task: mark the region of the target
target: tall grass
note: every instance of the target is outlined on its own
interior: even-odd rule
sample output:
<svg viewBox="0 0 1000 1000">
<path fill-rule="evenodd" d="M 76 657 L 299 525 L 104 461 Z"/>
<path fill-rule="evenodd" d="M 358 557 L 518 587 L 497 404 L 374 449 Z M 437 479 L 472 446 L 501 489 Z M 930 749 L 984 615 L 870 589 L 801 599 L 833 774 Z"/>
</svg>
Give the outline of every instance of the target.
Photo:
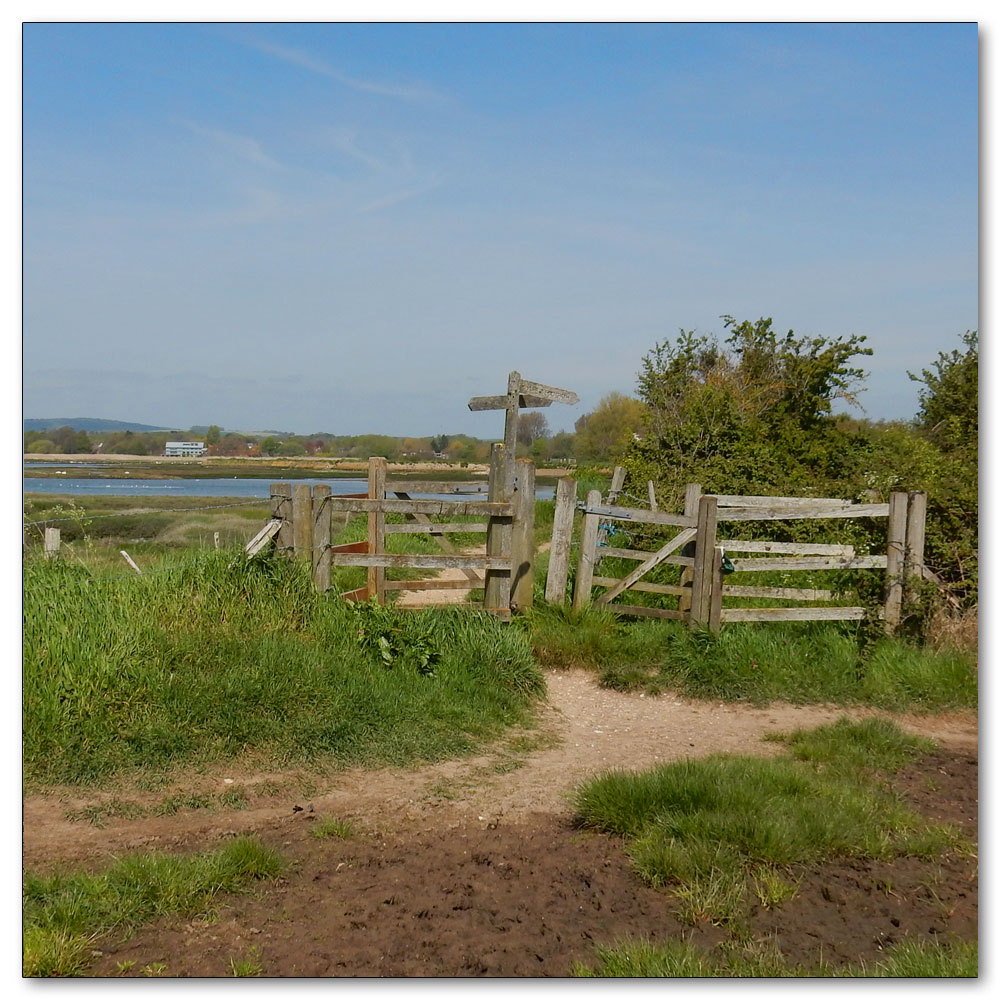
<svg viewBox="0 0 1000 1000">
<path fill-rule="evenodd" d="M 835 968 L 823 961 L 809 967 L 788 962 L 775 946 L 754 944 L 710 952 L 688 942 L 676 941 L 653 943 L 643 939 L 632 939 L 597 948 L 597 963 L 595 968 L 579 963 L 573 969 L 573 976 L 592 977 L 686 978 L 863 977 L 888 978 L 974 978 L 978 976 L 978 948 L 975 942 L 954 944 L 934 941 L 904 941 L 888 950 L 884 958 L 873 964 L 857 963 Z"/>
<path fill-rule="evenodd" d="M 29 561 L 24 568 L 24 764 L 27 778 L 39 781 L 92 782 L 129 769 L 230 757 L 252 749 L 279 763 L 401 764 L 467 753 L 511 724 L 525 721 L 543 685 L 524 633 L 467 609 L 437 610 L 415 615 L 380 608 L 374 627 L 397 652 L 411 646 L 424 652 L 424 664 L 396 654 L 387 660 L 361 634 L 373 625 L 365 609 L 316 592 L 303 565 L 280 559 L 246 559 L 231 550 L 205 553 L 154 575 L 93 578 L 80 566 Z"/>
<path fill-rule="evenodd" d="M 23 973 L 27 978 L 76 975 L 87 967 L 94 938 L 115 929 L 127 929 L 168 914 L 190 914 L 204 911 L 218 893 L 238 891 L 254 880 L 278 876 L 285 864 L 278 854 L 253 838 L 240 838 L 213 852 L 184 856 L 155 853 L 137 853 L 120 858 L 106 870 L 96 874 L 59 872 L 48 875 L 26 874 L 23 887 L 24 905 Z"/>
<path fill-rule="evenodd" d="M 962 843 L 955 829 L 926 824 L 870 775 L 895 770 L 928 745 L 924 740 L 910 737 L 894 724 L 880 720 L 858 723 L 843 720 L 808 733 L 786 736 L 797 757 L 769 759 L 723 755 L 675 762 L 642 772 L 613 771 L 582 784 L 576 793 L 575 807 L 583 823 L 626 838 L 636 871 L 652 885 L 674 885 L 682 907 L 681 917 L 691 922 L 734 919 L 740 911 L 749 880 L 764 881 L 781 866 L 814 862 L 831 856 L 889 858 L 901 855 L 930 856 Z"/>
<path fill-rule="evenodd" d="M 595 670 L 604 686 L 622 690 L 676 690 L 693 697 L 738 700 L 761 704 L 776 700 L 804 703 L 868 704 L 894 710 L 930 711 L 977 705 L 978 675 L 975 657 L 952 646 L 937 648 L 886 637 L 865 650 L 853 624 L 818 622 L 726 625 L 717 636 L 679 622 L 622 621 L 610 609 L 592 605 L 577 612 L 565 608 L 540 605 L 533 610 L 530 622 L 533 646 L 540 662 L 553 667 L 583 667 Z"/>
</svg>

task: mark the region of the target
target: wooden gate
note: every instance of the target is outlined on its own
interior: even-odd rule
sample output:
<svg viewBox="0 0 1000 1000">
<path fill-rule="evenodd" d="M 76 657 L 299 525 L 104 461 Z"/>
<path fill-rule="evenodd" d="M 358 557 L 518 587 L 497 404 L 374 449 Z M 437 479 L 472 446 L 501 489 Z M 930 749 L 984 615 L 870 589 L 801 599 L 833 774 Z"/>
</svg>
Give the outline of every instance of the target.
<svg viewBox="0 0 1000 1000">
<path fill-rule="evenodd" d="M 856 503 L 838 498 L 773 497 L 737 495 L 702 495 L 698 484 L 687 485 L 684 514 L 625 507 L 613 502 L 602 502 L 599 491 L 591 491 L 579 509 L 584 514 L 573 606 L 578 609 L 592 602 L 622 614 L 680 620 L 716 631 L 726 622 L 809 620 L 857 620 L 866 617 L 864 606 L 816 606 L 835 601 L 836 594 L 824 589 L 729 584 L 730 574 L 763 571 L 884 570 L 886 578 L 883 617 L 887 631 L 893 631 L 899 622 L 906 582 L 924 575 L 923 547 L 926 494 L 894 492 L 886 504 Z M 886 517 L 886 554 L 857 554 L 851 545 L 719 538 L 718 525 L 724 523 Z M 558 490 L 547 599 L 562 602 L 569 548 L 565 533 L 572 520 L 572 480 Z M 655 551 L 606 544 L 623 524 L 675 527 L 679 530 Z M 677 597 L 677 609 L 616 603 L 629 590 Z M 607 556 L 640 563 L 622 578 L 600 575 L 595 571 Z M 662 564 L 681 566 L 679 584 L 654 583 L 643 578 Z M 795 602 L 795 606 L 763 607 L 725 607 L 725 597 Z M 593 587 L 605 588 L 596 598 L 591 597 Z"/>
</svg>

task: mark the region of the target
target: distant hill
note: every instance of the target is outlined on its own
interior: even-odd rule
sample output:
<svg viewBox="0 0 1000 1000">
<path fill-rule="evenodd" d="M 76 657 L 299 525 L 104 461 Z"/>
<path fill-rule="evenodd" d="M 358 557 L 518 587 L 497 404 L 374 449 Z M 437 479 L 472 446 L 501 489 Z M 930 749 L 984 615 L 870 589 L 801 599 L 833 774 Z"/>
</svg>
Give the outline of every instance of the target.
<svg viewBox="0 0 1000 1000">
<path fill-rule="evenodd" d="M 78 431 L 126 431 L 141 432 L 175 430 L 172 428 L 98 418 L 74 417 L 76 418 L 28 418 L 23 420 L 23 431 L 39 431 L 68 426 Z"/>
</svg>

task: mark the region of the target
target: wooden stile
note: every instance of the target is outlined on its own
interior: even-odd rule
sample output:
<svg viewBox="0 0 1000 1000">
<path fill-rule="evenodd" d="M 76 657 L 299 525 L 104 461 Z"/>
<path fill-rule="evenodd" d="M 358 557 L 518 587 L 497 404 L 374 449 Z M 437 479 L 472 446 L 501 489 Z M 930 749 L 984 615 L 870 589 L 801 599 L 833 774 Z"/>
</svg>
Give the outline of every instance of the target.
<svg viewBox="0 0 1000 1000">
<path fill-rule="evenodd" d="M 696 537 L 696 529 L 687 529 L 681 532 L 649 557 L 635 569 L 598 598 L 596 604 L 606 604 L 628 589 L 675 551 Z"/>
</svg>

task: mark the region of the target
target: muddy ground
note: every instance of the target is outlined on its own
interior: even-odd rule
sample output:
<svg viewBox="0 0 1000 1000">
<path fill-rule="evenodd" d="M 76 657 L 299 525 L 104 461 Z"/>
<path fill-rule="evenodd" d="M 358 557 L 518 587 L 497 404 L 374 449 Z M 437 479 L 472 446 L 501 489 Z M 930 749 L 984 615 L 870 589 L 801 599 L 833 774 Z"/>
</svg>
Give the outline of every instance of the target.
<svg viewBox="0 0 1000 1000">
<path fill-rule="evenodd" d="M 760 741 L 765 733 L 819 725 L 846 713 L 831 707 L 778 705 L 763 709 L 603 691 L 583 672 L 552 672 L 540 729 L 511 735 L 484 756 L 405 771 L 269 774 L 243 767 L 174 776 L 168 788 L 117 788 L 87 797 L 59 789 L 24 801 L 25 865 L 43 870 L 64 862 L 97 868 L 115 854 L 134 848 L 207 849 L 236 834 L 254 832 L 292 862 L 286 876 L 247 895 L 222 899 L 208 920 L 166 919 L 123 940 L 118 935 L 97 942 L 92 976 L 138 975 L 152 967 L 169 976 L 229 976 L 232 961 L 257 961 L 264 976 L 567 976 L 574 962 L 592 962 L 596 945 L 631 936 L 682 937 L 709 948 L 731 937 L 733 928 L 680 924 L 670 892 L 644 886 L 631 871 L 620 840 L 575 827 L 569 797 L 577 782 L 611 766 L 636 767 L 717 752 L 775 754 L 779 745 Z M 775 909 L 752 908 L 740 933 L 758 940 L 775 940 L 789 962 L 875 962 L 891 944 L 904 938 L 975 940 L 978 922 L 977 859 L 953 855 L 934 861 L 838 862 L 793 871 L 801 886 L 795 898 Z M 972 712 L 938 716 L 895 716 L 904 727 L 936 738 L 939 748 L 896 777 L 892 783 L 929 819 L 957 824 L 974 841 L 978 838 L 977 721 Z M 167 795 L 200 795 L 207 800 L 235 787 L 246 791 L 246 808 L 183 808 L 173 815 L 150 815 Z M 350 821 L 355 833 L 346 839 L 314 837 L 313 830 L 327 816 Z M 125 819 L 117 803 L 148 814 Z"/>
</svg>

